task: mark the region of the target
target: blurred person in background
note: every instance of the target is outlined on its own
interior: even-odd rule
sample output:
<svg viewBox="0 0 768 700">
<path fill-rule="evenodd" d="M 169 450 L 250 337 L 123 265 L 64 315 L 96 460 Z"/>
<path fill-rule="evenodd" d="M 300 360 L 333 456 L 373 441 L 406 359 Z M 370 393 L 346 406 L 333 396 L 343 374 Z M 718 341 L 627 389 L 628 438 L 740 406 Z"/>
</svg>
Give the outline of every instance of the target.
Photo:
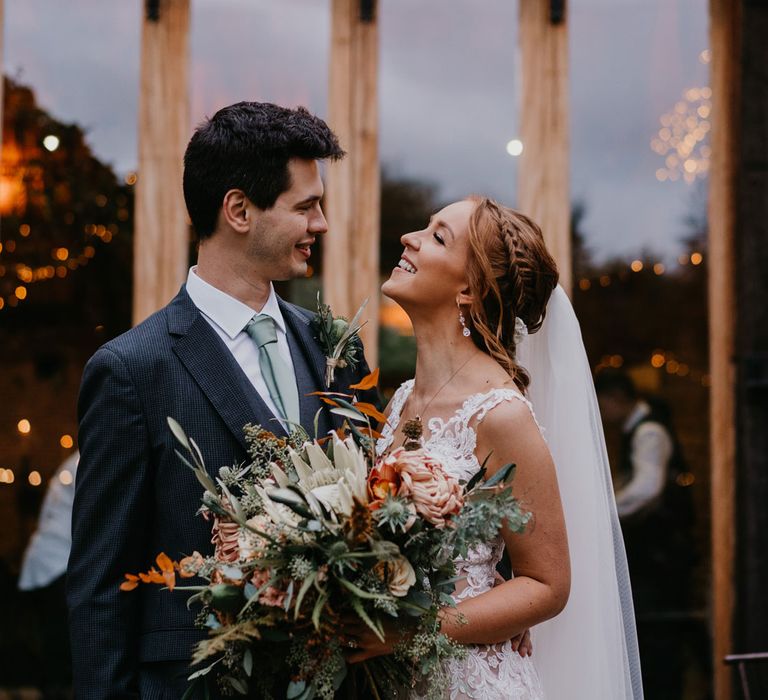
<svg viewBox="0 0 768 700">
<path fill-rule="evenodd" d="M 684 698 L 684 670 L 686 654 L 700 655 L 700 645 L 693 641 L 699 636 L 691 612 L 693 573 L 698 558 L 693 534 L 694 512 L 685 460 L 674 431 L 668 407 L 659 399 L 640 396 L 630 376 L 621 370 L 605 369 L 597 374 L 595 384 L 602 417 L 607 429 L 621 431 L 621 446 L 614 472 L 616 503 L 622 526 L 632 584 L 645 694 L 655 700 Z"/>
<path fill-rule="evenodd" d="M 71 520 L 74 495 L 74 479 L 80 454 L 75 452 L 62 463 L 49 482 L 36 528 L 25 551 L 17 588 L 26 594 L 30 609 L 35 616 L 35 641 L 40 654 L 38 683 L 45 700 L 54 700 L 71 697 L 71 665 L 65 589 L 66 570 L 71 544 Z"/>
</svg>

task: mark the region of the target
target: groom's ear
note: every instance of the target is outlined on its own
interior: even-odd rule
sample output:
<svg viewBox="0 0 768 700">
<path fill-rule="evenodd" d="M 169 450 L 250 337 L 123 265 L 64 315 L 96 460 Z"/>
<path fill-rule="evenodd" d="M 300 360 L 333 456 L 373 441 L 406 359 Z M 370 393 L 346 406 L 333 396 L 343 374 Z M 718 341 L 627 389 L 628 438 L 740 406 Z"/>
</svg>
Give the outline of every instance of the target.
<svg viewBox="0 0 768 700">
<path fill-rule="evenodd" d="M 242 190 L 234 189 L 228 191 L 224 197 L 222 205 L 222 215 L 227 224 L 238 233 L 247 233 L 249 230 L 249 216 L 248 207 L 249 201 L 245 194 Z"/>
</svg>

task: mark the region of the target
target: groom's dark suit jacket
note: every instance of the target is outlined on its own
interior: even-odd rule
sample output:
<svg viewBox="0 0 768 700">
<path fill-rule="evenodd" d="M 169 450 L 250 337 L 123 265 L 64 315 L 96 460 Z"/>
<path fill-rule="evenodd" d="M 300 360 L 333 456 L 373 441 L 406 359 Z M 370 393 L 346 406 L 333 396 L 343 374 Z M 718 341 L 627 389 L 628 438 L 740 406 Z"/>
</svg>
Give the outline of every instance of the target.
<svg viewBox="0 0 768 700">
<path fill-rule="evenodd" d="M 243 463 L 247 458 L 242 428 L 247 423 L 258 423 L 280 434 L 280 427 L 220 338 L 182 289 L 174 300 L 146 321 L 100 348 L 85 367 L 79 400 L 80 456 L 73 513 L 73 540 L 68 572 L 68 602 L 70 611 L 75 697 L 79 700 L 129 698 L 172 698 L 184 686 L 183 675 L 193 644 L 205 635 L 193 627 L 194 612 L 186 609 L 187 592 L 169 592 L 156 585 L 143 585 L 130 593 L 118 590 L 126 572 L 147 571 L 160 551 L 175 559 L 196 551 L 211 553 L 211 525 L 196 514 L 203 490 L 192 473 L 174 453 L 176 445 L 165 419 L 174 417 L 199 446 L 212 476 L 222 466 Z M 310 427 L 321 402 L 307 393 L 324 388 L 324 355 L 309 326 L 312 313 L 281 300 L 299 392 L 302 424 Z M 334 388 L 344 389 L 369 372 L 363 361 L 355 371 L 339 370 Z M 318 428 L 321 435 L 332 427 L 332 416 L 323 410 Z"/>
</svg>

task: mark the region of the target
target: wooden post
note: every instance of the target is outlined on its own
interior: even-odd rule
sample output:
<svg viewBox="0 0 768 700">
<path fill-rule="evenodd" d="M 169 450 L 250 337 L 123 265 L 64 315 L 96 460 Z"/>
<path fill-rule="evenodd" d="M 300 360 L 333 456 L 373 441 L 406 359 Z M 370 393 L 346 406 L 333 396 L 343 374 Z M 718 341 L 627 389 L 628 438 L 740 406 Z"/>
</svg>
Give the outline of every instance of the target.
<svg viewBox="0 0 768 700">
<path fill-rule="evenodd" d="M 522 68 L 521 137 L 523 144 L 518 181 L 518 208 L 541 226 L 548 247 L 558 264 L 562 286 L 570 294 L 572 282 L 570 227 L 569 160 L 569 84 L 568 33 L 565 0 L 519 0 L 519 37 Z"/>
<path fill-rule="evenodd" d="M 329 124 L 339 137 L 347 156 L 340 162 L 329 165 L 326 180 L 326 206 L 329 229 L 323 243 L 323 297 L 336 313 L 351 317 L 365 298 L 370 299 L 363 317 L 368 321 L 361 334 L 366 350 L 366 357 L 372 368 L 378 365 L 379 284 L 380 179 L 378 151 L 378 31 L 375 0 L 332 0 L 331 57 L 329 88 Z"/>
<path fill-rule="evenodd" d="M 736 429 L 734 341 L 736 299 L 734 281 L 734 245 L 736 218 L 736 188 L 738 107 L 740 87 L 740 3 L 729 0 L 710 0 L 712 119 L 712 151 L 709 188 L 709 303 L 711 459 L 711 527 L 713 594 L 713 662 L 715 699 L 730 700 L 732 692 L 731 670 L 723 665 L 723 658 L 733 650 L 735 512 L 735 461 Z"/>
<path fill-rule="evenodd" d="M 138 323 L 170 301 L 185 279 L 188 263 L 189 229 L 182 191 L 183 153 L 189 136 L 188 59 L 190 0 L 146 0 L 143 25 L 139 109 L 139 163 L 135 205 L 133 322 Z"/>
</svg>

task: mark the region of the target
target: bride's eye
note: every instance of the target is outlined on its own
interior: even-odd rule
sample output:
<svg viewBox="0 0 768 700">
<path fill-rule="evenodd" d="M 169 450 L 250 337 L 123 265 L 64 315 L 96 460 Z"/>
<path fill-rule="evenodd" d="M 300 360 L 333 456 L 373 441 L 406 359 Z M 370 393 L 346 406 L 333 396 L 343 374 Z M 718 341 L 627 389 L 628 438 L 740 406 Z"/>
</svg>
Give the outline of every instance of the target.
<svg viewBox="0 0 768 700">
<path fill-rule="evenodd" d="M 433 235 L 440 245 L 445 245 L 445 242 L 443 238 L 439 233 L 435 232 Z"/>
</svg>

